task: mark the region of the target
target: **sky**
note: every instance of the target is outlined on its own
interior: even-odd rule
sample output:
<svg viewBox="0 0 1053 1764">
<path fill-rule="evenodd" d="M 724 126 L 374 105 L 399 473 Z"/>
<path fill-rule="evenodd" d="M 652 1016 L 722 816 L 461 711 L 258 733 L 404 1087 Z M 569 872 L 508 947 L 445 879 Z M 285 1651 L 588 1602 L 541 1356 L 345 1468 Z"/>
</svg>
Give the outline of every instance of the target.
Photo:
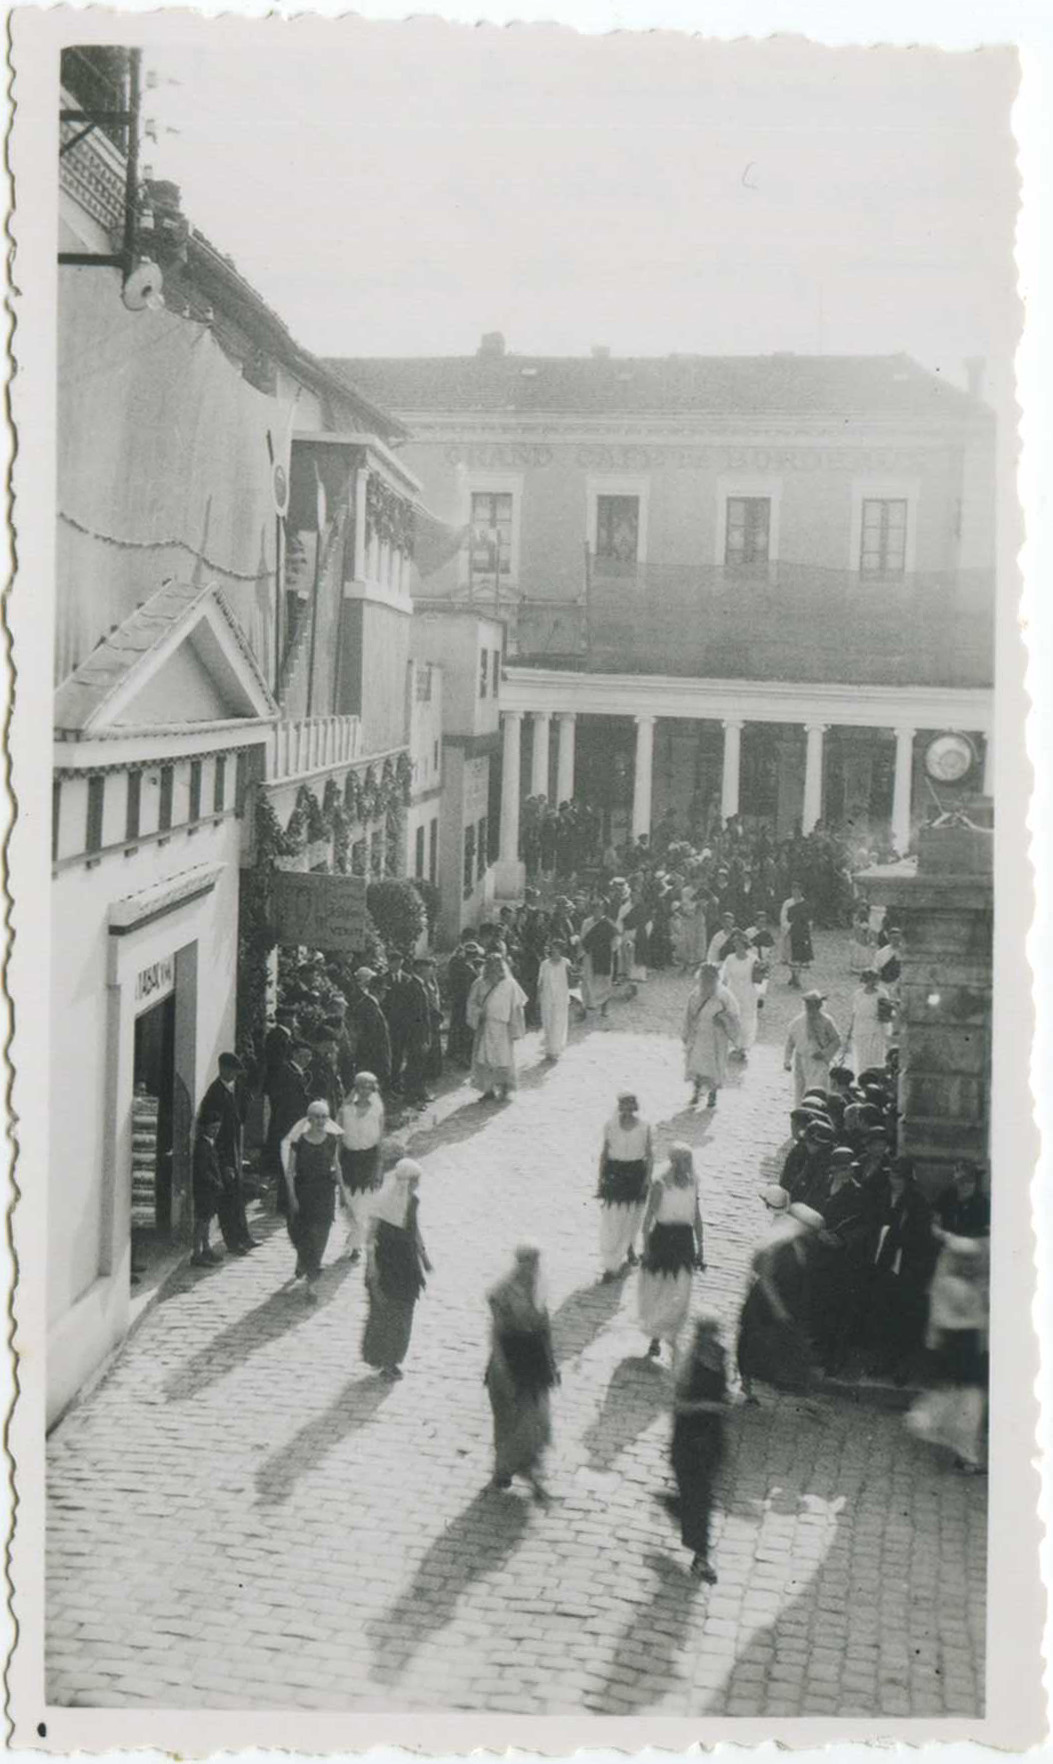
<svg viewBox="0 0 1053 1764">
<path fill-rule="evenodd" d="M 617 354 L 905 351 L 961 384 L 966 356 L 986 359 L 990 384 L 1007 378 L 1018 320 L 1012 250 L 1017 187 L 1009 119 L 1017 72 L 1009 51 L 827 50 L 793 39 L 721 45 L 664 32 L 583 37 L 560 27 L 472 28 L 428 20 L 394 23 L 347 20 L 301 32 L 287 21 L 250 25 L 220 43 L 203 23 L 199 46 L 152 44 L 144 63 L 158 79 L 144 106 L 159 128 L 144 156 L 157 174 L 180 183 L 187 215 L 249 278 L 306 347 L 322 355 L 472 354 L 483 332 L 499 330 L 517 353 L 582 354 L 599 344 Z"/>
</svg>

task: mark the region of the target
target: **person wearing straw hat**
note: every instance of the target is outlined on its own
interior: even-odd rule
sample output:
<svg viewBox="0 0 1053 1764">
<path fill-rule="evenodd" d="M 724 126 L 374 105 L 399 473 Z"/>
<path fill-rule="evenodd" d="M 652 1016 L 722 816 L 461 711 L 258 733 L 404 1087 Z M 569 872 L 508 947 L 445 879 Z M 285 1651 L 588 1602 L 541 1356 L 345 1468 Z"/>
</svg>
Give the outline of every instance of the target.
<svg viewBox="0 0 1053 1764">
<path fill-rule="evenodd" d="M 373 1205 L 367 1249 L 366 1280 L 368 1311 L 362 1346 L 362 1358 L 388 1381 L 402 1378 L 401 1365 L 410 1344 L 415 1305 L 425 1286 L 425 1274 L 433 1271 L 418 1226 L 418 1189 L 423 1172 L 419 1163 L 402 1156 L 386 1177 Z"/>
<path fill-rule="evenodd" d="M 800 1104 L 809 1088 L 816 1087 L 825 1095 L 829 1080 L 829 1071 L 841 1045 L 841 1036 L 836 1022 L 823 1008 L 827 996 L 815 989 L 803 994 L 803 1011 L 790 1022 L 784 1052 L 784 1068 L 794 1073 L 795 1103 Z"/>
</svg>

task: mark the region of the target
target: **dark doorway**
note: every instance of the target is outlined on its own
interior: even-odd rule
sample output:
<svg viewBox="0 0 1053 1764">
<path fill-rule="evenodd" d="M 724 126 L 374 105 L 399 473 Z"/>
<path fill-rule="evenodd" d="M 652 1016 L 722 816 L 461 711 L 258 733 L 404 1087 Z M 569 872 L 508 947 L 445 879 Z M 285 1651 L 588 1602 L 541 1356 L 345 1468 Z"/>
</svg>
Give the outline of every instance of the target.
<svg viewBox="0 0 1053 1764">
<path fill-rule="evenodd" d="M 132 1117 L 132 1283 L 137 1283 L 155 1255 L 167 1246 L 172 1230 L 173 1189 L 175 993 L 141 1014 L 135 1021 Z"/>
</svg>

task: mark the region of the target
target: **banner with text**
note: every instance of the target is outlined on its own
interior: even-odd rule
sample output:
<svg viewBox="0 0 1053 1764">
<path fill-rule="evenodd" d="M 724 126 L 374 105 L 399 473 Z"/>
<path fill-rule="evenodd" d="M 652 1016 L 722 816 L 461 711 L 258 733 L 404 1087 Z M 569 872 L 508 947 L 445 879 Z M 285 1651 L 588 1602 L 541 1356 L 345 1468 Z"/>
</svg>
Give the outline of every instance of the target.
<svg viewBox="0 0 1053 1764">
<path fill-rule="evenodd" d="M 285 945 L 303 945 L 315 949 L 354 954 L 366 944 L 366 877 L 310 872 L 276 872 L 272 879 L 272 903 L 278 943 Z"/>
</svg>

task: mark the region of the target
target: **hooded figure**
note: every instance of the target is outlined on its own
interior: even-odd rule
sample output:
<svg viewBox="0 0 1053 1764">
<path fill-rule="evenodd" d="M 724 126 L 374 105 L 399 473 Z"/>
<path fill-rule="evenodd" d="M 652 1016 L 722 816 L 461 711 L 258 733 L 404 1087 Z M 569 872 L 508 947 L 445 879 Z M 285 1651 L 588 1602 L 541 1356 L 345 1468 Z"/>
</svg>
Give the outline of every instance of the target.
<svg viewBox="0 0 1053 1764">
<path fill-rule="evenodd" d="M 418 1226 L 418 1190 L 423 1168 L 416 1162 L 403 1156 L 387 1175 L 373 1205 L 367 1249 L 366 1280 L 368 1311 L 362 1347 L 363 1359 L 390 1381 L 402 1377 L 400 1368 L 409 1346 L 415 1306 L 431 1267 Z"/>
</svg>

